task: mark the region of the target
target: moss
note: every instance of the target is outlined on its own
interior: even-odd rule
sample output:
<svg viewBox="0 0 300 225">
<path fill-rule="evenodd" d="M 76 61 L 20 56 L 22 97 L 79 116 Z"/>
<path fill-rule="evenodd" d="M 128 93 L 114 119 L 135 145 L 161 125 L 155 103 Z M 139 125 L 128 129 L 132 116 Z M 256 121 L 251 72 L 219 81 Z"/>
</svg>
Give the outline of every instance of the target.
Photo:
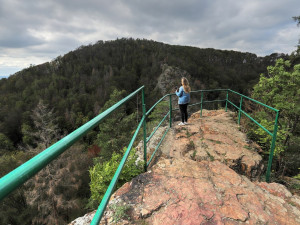
<svg viewBox="0 0 300 225">
<path fill-rule="evenodd" d="M 113 221 L 117 223 L 121 220 L 124 219 L 129 220 L 130 218 L 130 217 L 127 213 L 130 208 L 130 206 L 124 203 L 125 204 L 119 203 L 114 204 L 110 205 L 109 209 L 113 210 L 113 216 L 112 214 Z"/>
</svg>

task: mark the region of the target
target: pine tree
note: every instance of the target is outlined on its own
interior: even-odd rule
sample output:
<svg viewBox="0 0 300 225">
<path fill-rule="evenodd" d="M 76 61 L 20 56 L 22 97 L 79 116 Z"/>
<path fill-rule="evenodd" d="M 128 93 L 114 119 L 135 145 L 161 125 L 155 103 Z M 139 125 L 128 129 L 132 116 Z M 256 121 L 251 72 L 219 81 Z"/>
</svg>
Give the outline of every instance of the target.
<svg viewBox="0 0 300 225">
<path fill-rule="evenodd" d="M 96 143 L 100 146 L 101 150 L 101 154 L 105 159 L 109 159 L 113 152 L 120 152 L 122 148 L 127 146 L 132 136 L 132 131 L 136 124 L 135 121 L 136 116 L 136 112 L 132 113 L 128 115 L 126 111 L 126 107 L 127 106 L 123 105 L 112 113 L 109 117 L 105 118 L 105 120 L 100 123 L 99 128 L 99 134 L 98 132 Z M 124 91 L 119 91 L 115 89 L 110 96 L 110 99 L 106 102 L 104 106 L 100 111 L 100 113 L 104 111 L 119 101 L 126 96 Z"/>
<path fill-rule="evenodd" d="M 33 138 L 36 145 L 44 149 L 49 147 L 51 143 L 58 140 L 59 134 L 59 130 L 58 126 L 56 122 L 56 118 L 53 112 L 53 109 L 49 109 L 49 107 L 40 100 L 38 104 L 34 110 L 33 111 L 32 117 L 34 125 L 35 126 L 34 131 L 30 131 L 30 129 L 25 129 L 25 126 L 24 129 L 24 136 L 30 139 L 29 137 Z"/>
</svg>

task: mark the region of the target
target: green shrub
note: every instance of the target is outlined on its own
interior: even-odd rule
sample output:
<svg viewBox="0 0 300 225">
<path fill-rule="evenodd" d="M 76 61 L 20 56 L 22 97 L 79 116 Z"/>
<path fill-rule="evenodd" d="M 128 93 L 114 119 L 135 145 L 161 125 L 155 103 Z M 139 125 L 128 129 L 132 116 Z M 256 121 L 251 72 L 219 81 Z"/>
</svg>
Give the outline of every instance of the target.
<svg viewBox="0 0 300 225">
<path fill-rule="evenodd" d="M 110 160 L 102 163 L 100 162 L 101 160 L 96 161 L 95 165 L 89 170 L 91 182 L 90 183 L 91 196 L 88 205 L 89 208 L 93 208 L 100 203 L 113 177 L 126 150 L 125 147 L 121 153 L 114 152 Z M 135 162 L 137 158 L 136 151 L 134 148 L 129 155 L 121 173 L 116 187 L 117 188 L 121 187 L 123 184 L 129 181 L 134 177 L 141 173 L 143 170 L 143 166 L 141 162 L 136 166 Z"/>
<path fill-rule="evenodd" d="M 294 176 L 294 178 L 300 180 L 300 172 L 298 175 Z M 300 168 L 299 169 L 300 171 Z"/>
<path fill-rule="evenodd" d="M 272 136 L 268 134 L 261 128 L 255 124 L 251 121 L 248 122 L 248 127 L 250 128 L 247 135 L 251 139 L 255 141 L 261 146 L 264 151 L 269 152 L 272 140 Z M 286 128 L 284 124 L 280 126 L 277 132 L 276 145 L 275 143 L 274 155 L 278 155 L 286 150 L 287 146 L 284 146 L 284 141 L 287 134 Z M 256 117 L 257 121 L 264 127 L 270 131 L 272 132 L 274 127 L 274 121 L 270 118 L 269 117 L 267 113 L 263 111 L 259 111 L 261 112 L 255 112 L 255 115 L 252 117 Z"/>
</svg>

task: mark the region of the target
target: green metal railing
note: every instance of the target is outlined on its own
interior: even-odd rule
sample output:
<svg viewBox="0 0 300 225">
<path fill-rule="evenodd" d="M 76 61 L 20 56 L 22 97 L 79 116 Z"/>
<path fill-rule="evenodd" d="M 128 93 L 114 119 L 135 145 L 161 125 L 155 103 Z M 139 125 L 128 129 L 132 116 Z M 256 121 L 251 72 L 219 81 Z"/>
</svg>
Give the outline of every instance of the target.
<svg viewBox="0 0 300 225">
<path fill-rule="evenodd" d="M 43 151 L 11 172 L 0 179 L 0 201 L 11 192 L 17 188 L 38 172 L 67 149 L 71 146 L 82 137 L 98 125 L 104 119 L 110 114 L 117 109 L 126 102 L 132 98 L 140 92 L 144 93 L 144 86 L 143 86 L 120 101 L 108 109 L 103 112 L 93 119 L 71 133 L 62 139 Z M 141 122 L 145 121 L 143 117 Z"/>
<path fill-rule="evenodd" d="M 275 147 L 277 134 L 278 126 L 279 113 L 280 111 L 272 107 L 258 101 L 229 89 L 215 89 L 211 90 L 203 90 L 193 91 L 190 93 L 201 93 L 201 99 L 200 103 L 195 103 L 188 106 L 202 105 L 200 107 L 200 115 L 202 118 L 202 113 L 203 105 L 204 103 L 221 102 L 225 102 L 225 110 L 227 113 L 228 103 L 235 107 L 238 111 L 238 123 L 240 126 L 241 113 L 242 113 L 261 128 L 268 134 L 272 137 L 268 162 L 266 174 L 266 181 L 270 183 L 270 176 L 272 163 Z M 275 112 L 276 114 L 274 124 L 273 132 L 270 131 L 258 122 L 243 110 L 242 109 L 243 103 L 243 99 L 246 99 L 263 106 Z M 203 100 L 203 96 L 205 92 L 216 92 L 214 91 L 225 92 L 226 92 L 226 99 L 222 99 L 209 101 L 205 101 Z M 237 95 L 241 97 L 240 98 L 239 106 L 235 105 L 234 103 L 229 100 L 229 93 L 232 93 Z"/>
<path fill-rule="evenodd" d="M 239 112 L 238 115 L 238 124 L 240 124 L 241 113 L 242 113 L 250 119 L 272 137 L 268 162 L 266 174 L 266 181 L 270 183 L 270 175 L 273 157 L 275 148 L 277 133 L 278 128 L 279 110 L 269 106 L 265 104 L 253 99 L 239 93 L 232 90 L 227 90 L 226 99 L 226 106 L 225 110 L 227 111 L 227 102 L 234 106 Z M 243 103 L 243 99 L 247 99 L 255 103 L 263 106 L 275 112 L 276 114 L 274 124 L 273 132 L 270 131 L 263 126 L 259 123 L 242 109 Z M 239 107 L 237 106 L 228 99 L 228 93 L 230 92 L 240 96 L 240 103 Z"/>
<path fill-rule="evenodd" d="M 142 109 L 143 115 L 132 138 L 122 159 L 102 200 L 91 223 L 94 225 L 99 224 L 116 184 L 138 134 L 139 130 L 143 127 L 144 157 L 144 168 L 146 172 L 148 166 L 149 166 L 172 124 L 172 112 L 177 109 L 172 109 L 172 97 L 176 94 L 167 94 L 158 101 L 146 112 L 144 85 L 96 117 L 68 135 L 45 150 L 17 168 L 0 179 L 0 200 L 1 200 L 37 173 L 71 146 L 88 132 L 97 126 L 104 119 L 110 114 L 132 98 L 141 92 L 142 96 Z M 238 123 L 240 123 L 241 112 L 258 125 L 270 135 L 272 136 L 272 142 L 266 176 L 267 183 L 269 182 L 271 166 L 272 162 L 275 145 L 278 124 L 279 110 L 273 108 L 255 100 L 231 90 L 227 89 L 216 89 L 214 90 L 206 90 L 192 91 L 192 93 L 201 93 L 201 101 L 197 103 L 191 104 L 188 106 L 193 106 L 200 105 L 200 115 L 202 115 L 203 104 L 214 102 L 225 102 L 225 111 L 227 111 L 228 102 L 240 111 L 239 112 Z M 276 116 L 275 120 L 273 134 L 252 118 L 252 117 L 242 110 L 243 97 L 247 99 L 264 106 L 276 112 Z M 168 97 L 169 105 L 169 110 L 150 135 L 147 138 L 146 127 L 146 118 L 160 102 L 166 99 Z M 151 156 L 147 163 L 147 144 L 161 125 L 169 116 L 169 125 Z M 216 91 L 226 92 L 226 99 L 209 101 L 204 101 L 204 93 L 209 92 L 214 92 Z M 236 94 L 240 96 L 240 103 L 239 107 L 237 106 L 229 100 L 229 92 Z"/>
<path fill-rule="evenodd" d="M 240 126 L 241 113 L 242 113 L 261 128 L 268 134 L 272 137 L 268 162 L 266 174 L 266 181 L 270 183 L 270 176 L 273 157 L 275 148 L 277 133 L 278 128 L 279 110 L 260 102 L 249 97 L 229 89 L 216 89 L 212 90 L 204 90 L 192 91 L 192 93 L 196 93 L 201 92 L 201 102 L 190 105 L 191 106 L 197 105 L 201 104 L 200 116 L 202 116 L 202 111 L 203 105 L 204 103 L 219 102 L 225 102 L 225 110 L 227 113 L 228 103 L 235 107 L 238 111 L 238 120 L 237 122 Z M 263 106 L 275 112 L 276 114 L 274 124 L 273 132 L 270 131 L 258 122 L 243 110 L 242 109 L 243 103 L 243 99 L 246 99 Z M 203 94 L 206 92 L 213 92 L 215 91 L 226 92 L 226 99 L 222 100 L 203 101 Z M 229 93 L 232 93 L 237 95 L 241 97 L 240 98 L 239 106 L 235 105 L 234 103 L 229 100 Z"/>
</svg>

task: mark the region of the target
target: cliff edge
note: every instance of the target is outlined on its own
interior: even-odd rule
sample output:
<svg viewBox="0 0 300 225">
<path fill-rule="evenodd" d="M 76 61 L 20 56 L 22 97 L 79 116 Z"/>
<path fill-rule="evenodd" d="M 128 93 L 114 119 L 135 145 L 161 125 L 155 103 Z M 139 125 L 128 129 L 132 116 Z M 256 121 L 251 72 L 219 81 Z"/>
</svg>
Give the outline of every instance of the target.
<svg viewBox="0 0 300 225">
<path fill-rule="evenodd" d="M 100 224 L 185 224 L 283 224 L 300 224 L 300 198 L 296 195 L 292 195 L 282 184 L 259 182 L 255 180 L 263 171 L 262 157 L 258 154 L 259 147 L 253 143 L 249 143 L 246 138 L 232 118 L 232 113 L 223 110 L 213 111 L 204 110 L 201 118 L 199 112 L 193 114 L 189 120 L 189 124 L 185 126 L 174 125 L 167 135 L 160 149 L 160 153 L 147 172 L 135 177 L 132 181 L 125 184 L 118 190 L 113 195 Z M 71 224 L 89 224 L 94 212 L 92 212 L 72 222 Z"/>
</svg>

